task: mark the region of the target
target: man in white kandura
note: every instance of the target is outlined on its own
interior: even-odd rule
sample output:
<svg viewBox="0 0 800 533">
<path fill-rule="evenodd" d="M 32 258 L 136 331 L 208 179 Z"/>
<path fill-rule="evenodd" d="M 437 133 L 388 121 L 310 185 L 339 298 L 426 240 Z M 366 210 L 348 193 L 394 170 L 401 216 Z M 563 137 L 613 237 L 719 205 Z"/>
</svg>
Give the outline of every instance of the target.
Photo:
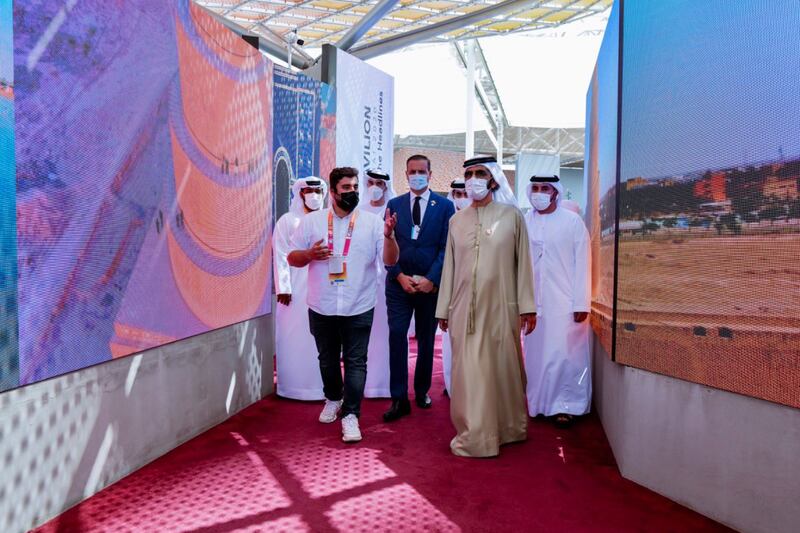
<svg viewBox="0 0 800 533">
<path fill-rule="evenodd" d="M 294 181 L 292 188 L 292 198 L 289 211 L 279 218 L 273 231 L 274 279 L 278 305 L 276 312 L 276 347 L 277 395 L 297 400 L 320 400 L 324 398 L 322 381 L 319 372 L 316 343 L 309 330 L 308 307 L 306 303 L 308 268 L 294 268 L 288 264 L 287 257 L 291 250 L 290 241 L 303 217 L 322 208 L 327 194 L 327 184 L 318 177 L 312 176 Z"/>
<path fill-rule="evenodd" d="M 390 398 L 389 335 L 385 290 L 386 282 L 386 271 L 382 259 L 376 263 L 377 275 L 377 296 L 372 329 L 369 342 L 367 379 L 364 394 L 368 398 Z M 367 171 L 366 194 L 362 195 L 359 207 L 363 210 L 373 213 L 384 219 L 387 201 L 394 197 L 391 179 L 388 173 L 378 169 Z"/>
<path fill-rule="evenodd" d="M 450 189 L 447 197 L 454 205 L 457 212 L 470 206 L 472 202 L 466 190 L 464 178 L 458 178 L 451 182 Z M 442 332 L 442 356 L 443 374 L 445 385 L 445 393 L 449 394 L 451 381 L 452 347 L 450 337 L 448 332 Z"/>
<path fill-rule="evenodd" d="M 541 177 L 533 176 L 526 189 L 533 208 L 525 215 L 533 264 L 537 315 L 537 328 L 524 340 L 526 365 L 528 410 L 531 417 L 541 414 L 552 418 L 557 425 L 565 427 L 571 423 L 573 416 L 589 413 L 591 401 L 591 381 L 590 327 L 587 319 L 590 308 L 591 287 L 590 248 L 589 235 L 581 217 L 560 205 L 563 189 L 558 176 Z"/>
</svg>

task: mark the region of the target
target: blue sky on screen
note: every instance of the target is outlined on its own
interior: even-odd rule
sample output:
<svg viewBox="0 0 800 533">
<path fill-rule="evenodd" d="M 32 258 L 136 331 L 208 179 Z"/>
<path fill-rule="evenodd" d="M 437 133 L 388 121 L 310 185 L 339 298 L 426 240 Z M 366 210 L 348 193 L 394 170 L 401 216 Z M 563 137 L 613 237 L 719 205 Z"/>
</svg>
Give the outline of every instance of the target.
<svg viewBox="0 0 800 533">
<path fill-rule="evenodd" d="M 13 53 L 12 30 L 12 23 L 13 17 L 12 4 L 10 0 L 0 0 L 0 80 L 6 83 L 10 83 L 13 79 Z"/>
<path fill-rule="evenodd" d="M 653 178 L 694 171 L 777 160 L 782 152 L 785 158 L 800 156 L 800 34 L 800 3 L 796 0 L 775 0 L 760 3 L 719 1 L 674 0 L 669 2 L 626 2 L 624 13 L 622 152 L 622 181 L 638 176 Z"/>
<path fill-rule="evenodd" d="M 599 91 L 598 102 L 598 117 L 600 142 L 598 156 L 598 167 L 600 174 L 600 192 L 601 196 L 614 185 L 616 178 L 616 149 L 618 86 L 619 22 L 618 4 L 615 4 L 610 15 L 598 56 L 597 62 Z"/>
</svg>

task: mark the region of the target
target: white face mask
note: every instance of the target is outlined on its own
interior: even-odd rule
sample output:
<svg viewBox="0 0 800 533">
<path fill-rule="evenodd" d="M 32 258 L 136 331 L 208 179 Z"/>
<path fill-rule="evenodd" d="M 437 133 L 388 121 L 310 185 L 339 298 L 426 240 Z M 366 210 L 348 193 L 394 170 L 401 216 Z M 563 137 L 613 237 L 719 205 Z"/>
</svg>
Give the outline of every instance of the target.
<svg viewBox="0 0 800 533">
<path fill-rule="evenodd" d="M 546 193 L 531 193 L 530 198 L 531 204 L 537 211 L 541 211 L 546 210 L 550 206 L 551 202 L 551 195 Z"/>
<path fill-rule="evenodd" d="M 318 193 L 308 193 L 303 196 L 305 206 L 309 209 L 313 211 L 319 210 L 322 206 L 323 200 L 322 194 Z"/>
<path fill-rule="evenodd" d="M 368 187 L 367 192 L 370 200 L 377 202 L 383 198 L 384 192 L 382 188 L 378 186 L 373 185 Z"/>
<path fill-rule="evenodd" d="M 409 177 L 409 186 L 413 191 L 417 191 L 422 190 L 428 187 L 429 176 L 426 174 L 414 174 Z"/>
<path fill-rule="evenodd" d="M 488 180 L 480 178 L 470 178 L 466 180 L 465 186 L 469 197 L 474 200 L 483 200 L 487 195 L 489 191 L 488 188 Z"/>
<path fill-rule="evenodd" d="M 466 208 L 470 206 L 472 202 L 473 201 L 469 198 L 459 197 L 461 198 L 455 198 L 455 205 L 457 210 L 461 210 Z"/>
</svg>

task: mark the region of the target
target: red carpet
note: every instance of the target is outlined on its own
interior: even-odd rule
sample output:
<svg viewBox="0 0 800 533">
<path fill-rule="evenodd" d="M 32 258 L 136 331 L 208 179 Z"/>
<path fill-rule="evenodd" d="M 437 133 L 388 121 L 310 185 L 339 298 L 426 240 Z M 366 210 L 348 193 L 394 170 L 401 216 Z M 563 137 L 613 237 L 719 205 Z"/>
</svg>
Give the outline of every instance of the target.
<svg viewBox="0 0 800 533">
<path fill-rule="evenodd" d="M 531 421 L 528 442 L 504 447 L 499 458 L 478 460 L 452 457 L 448 445 L 454 433 L 449 421 L 448 400 L 442 393 L 441 366 L 437 360 L 432 395 L 435 404 L 430 411 L 414 410 L 411 416 L 388 426 L 379 421 L 388 401 L 365 400 L 361 421 L 364 441 L 352 446 L 340 442 L 340 424 L 324 425 L 316 421 L 321 406 L 269 397 L 110 487 L 40 528 L 39 532 L 110 532 L 348 531 L 460 531 L 646 532 L 725 531 L 724 527 L 620 477 L 598 418 L 592 414 L 567 431 L 557 430 L 543 420 Z"/>
</svg>

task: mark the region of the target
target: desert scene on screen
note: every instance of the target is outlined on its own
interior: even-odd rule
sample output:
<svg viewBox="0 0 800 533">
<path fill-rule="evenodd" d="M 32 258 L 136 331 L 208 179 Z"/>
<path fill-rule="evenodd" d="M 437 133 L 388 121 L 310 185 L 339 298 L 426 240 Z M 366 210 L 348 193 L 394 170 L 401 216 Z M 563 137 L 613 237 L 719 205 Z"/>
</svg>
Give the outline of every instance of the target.
<svg viewBox="0 0 800 533">
<path fill-rule="evenodd" d="M 617 317 L 616 358 L 621 363 L 800 407 L 800 217 L 800 159 L 656 178 L 633 177 L 621 183 L 620 190 L 610 192 L 619 199 Z M 613 262 L 601 261 L 601 278 L 613 280 Z M 604 247 L 613 247 L 613 241 L 600 243 Z"/>
</svg>

